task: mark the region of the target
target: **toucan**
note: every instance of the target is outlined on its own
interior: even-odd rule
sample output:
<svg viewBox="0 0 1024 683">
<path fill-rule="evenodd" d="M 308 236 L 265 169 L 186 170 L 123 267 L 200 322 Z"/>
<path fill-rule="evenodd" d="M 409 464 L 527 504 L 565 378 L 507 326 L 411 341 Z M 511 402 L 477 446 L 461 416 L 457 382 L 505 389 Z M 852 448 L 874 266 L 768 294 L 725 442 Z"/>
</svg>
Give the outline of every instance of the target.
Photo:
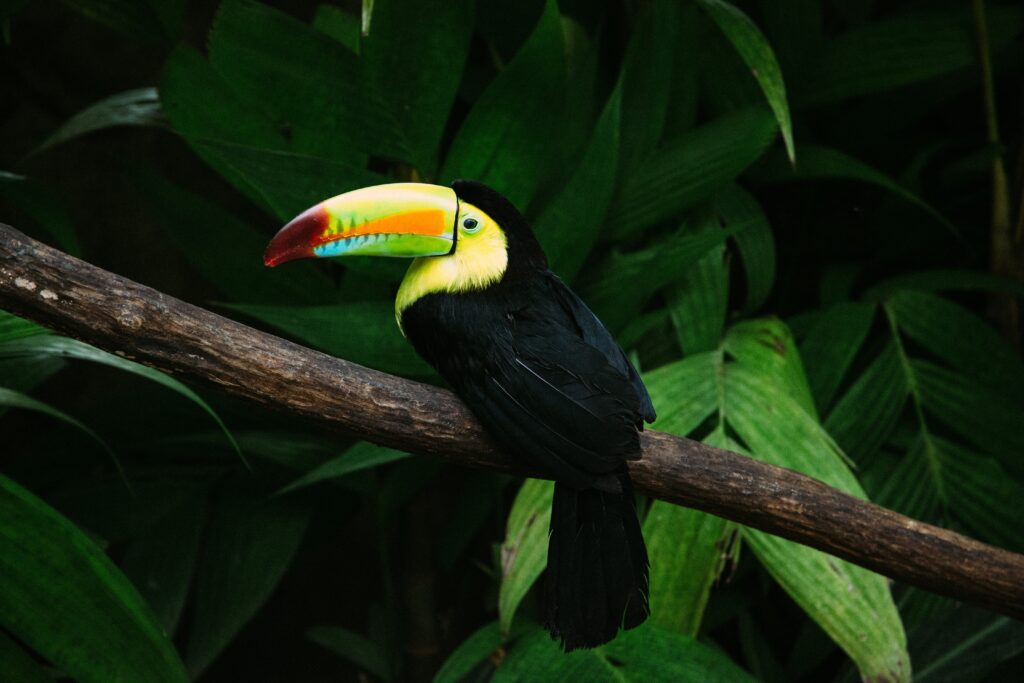
<svg viewBox="0 0 1024 683">
<path fill-rule="evenodd" d="M 277 233 L 265 251 L 265 265 L 274 266 L 299 258 L 368 255 L 414 258 L 398 290 L 394 309 L 398 325 L 415 350 L 440 373 L 486 428 L 499 448 L 555 479 L 543 600 L 545 627 L 566 651 L 597 646 L 612 640 L 619 630 L 639 626 L 648 616 L 648 558 L 636 512 L 636 503 L 626 463 L 640 457 L 639 432 L 656 414 L 642 380 L 610 333 L 574 292 L 550 270 L 544 252 L 521 213 L 501 194 L 479 182 L 462 180 L 449 187 L 422 183 L 395 183 L 357 189 L 324 201 L 297 216 Z"/>
</svg>

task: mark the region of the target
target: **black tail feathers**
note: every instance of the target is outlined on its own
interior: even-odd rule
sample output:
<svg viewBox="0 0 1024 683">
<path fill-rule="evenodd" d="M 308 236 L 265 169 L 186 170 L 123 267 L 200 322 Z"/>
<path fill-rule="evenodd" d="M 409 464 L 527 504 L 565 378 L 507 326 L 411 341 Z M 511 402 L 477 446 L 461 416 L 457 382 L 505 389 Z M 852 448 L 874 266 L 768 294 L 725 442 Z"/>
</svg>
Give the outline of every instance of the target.
<svg viewBox="0 0 1024 683">
<path fill-rule="evenodd" d="M 619 476 L 622 491 L 614 493 L 595 489 L 577 490 L 556 482 L 553 499 L 545 592 L 545 626 L 554 639 L 559 639 L 565 651 L 598 646 L 613 639 L 620 628 L 629 629 L 641 624 L 648 617 L 648 558 L 637 516 L 631 483 L 626 473 Z"/>
</svg>

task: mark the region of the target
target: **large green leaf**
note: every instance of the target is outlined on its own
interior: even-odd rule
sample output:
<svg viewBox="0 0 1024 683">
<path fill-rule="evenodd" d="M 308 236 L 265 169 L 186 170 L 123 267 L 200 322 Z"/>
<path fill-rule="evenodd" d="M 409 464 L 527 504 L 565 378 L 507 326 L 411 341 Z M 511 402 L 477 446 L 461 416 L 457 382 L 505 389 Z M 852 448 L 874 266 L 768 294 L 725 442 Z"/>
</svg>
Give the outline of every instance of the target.
<svg viewBox="0 0 1024 683">
<path fill-rule="evenodd" d="M 918 683 L 936 683 L 950 681 L 969 683 L 1001 679 L 996 666 L 1024 652 L 1024 625 L 1019 621 L 968 605 L 962 605 L 940 619 L 934 619 L 911 634 L 911 652 L 916 663 L 914 680 Z"/>
<path fill-rule="evenodd" d="M 38 335 L 48 334 L 49 330 L 32 322 L 14 315 L 0 309 L 0 344 L 17 339 Z"/>
<path fill-rule="evenodd" d="M 0 630 L 0 680 L 22 683 L 54 683 L 56 677 L 54 673 L 48 670 L 46 666 L 36 661 L 36 659 L 5 633 Z"/>
<path fill-rule="evenodd" d="M 294 497 L 265 499 L 249 487 L 230 485 L 212 505 L 210 524 L 205 536 L 196 575 L 195 608 L 186 649 L 186 664 L 193 678 L 202 673 L 266 601 L 286 571 L 299 546 L 309 519 L 309 510 L 299 505 Z"/>
<path fill-rule="evenodd" d="M 0 575 L 0 625 L 80 682 L 87 683 L 183 682 L 188 680 L 179 657 L 138 593 L 107 557 L 77 527 L 22 487 L 0 474 Z"/>
<path fill-rule="evenodd" d="M 550 128 L 558 122 L 561 109 L 551 104 L 559 101 L 565 86 L 565 55 L 558 6 L 554 0 L 547 0 L 531 37 L 477 101 L 459 130 L 446 157 L 440 176 L 445 182 L 459 178 L 470 178 L 484 182 L 500 192 L 521 210 L 525 210 L 545 177 L 551 154 Z"/>
<path fill-rule="evenodd" d="M 716 410 L 719 404 L 717 386 L 721 355 L 715 351 L 692 355 L 644 374 L 643 379 L 658 413 L 654 428 L 683 436 L 688 435 Z"/>
<path fill-rule="evenodd" d="M 738 323 L 730 329 L 724 340 L 723 347 L 726 352 L 735 358 L 743 365 L 769 381 L 780 391 L 792 399 L 812 417 L 817 415 L 800 356 L 789 328 L 776 318 L 761 318 Z"/>
<path fill-rule="evenodd" d="M 122 126 L 164 126 L 164 118 L 162 113 L 158 94 L 156 88 L 148 87 L 122 92 L 103 99 L 77 113 L 69 119 L 36 148 L 33 153 L 37 154 L 57 145 L 87 134 L 108 128 Z"/>
<path fill-rule="evenodd" d="M 66 358 L 89 361 L 112 367 L 156 383 L 184 397 L 199 407 L 214 420 L 237 453 L 242 454 L 233 437 L 217 413 L 194 391 L 169 375 L 154 369 L 101 350 L 79 341 L 54 335 L 38 335 L 33 337 L 11 341 L 0 345 L 0 358 L 30 358 L 49 357 Z"/>
<path fill-rule="evenodd" d="M 244 304 L 225 304 L 226 307 L 265 322 L 284 331 L 302 341 L 340 358 L 395 374 L 423 377 L 432 374 L 432 370 L 416 353 L 402 335 L 395 322 L 392 303 L 384 301 L 367 301 L 327 306 L 306 307 L 288 306 L 264 306 Z"/>
<path fill-rule="evenodd" d="M 678 281 L 666 291 L 670 314 L 681 347 L 686 355 L 716 349 L 720 343 L 726 320 L 729 291 L 729 267 L 725 253 L 725 245 L 717 245 L 693 265 L 684 269 Z"/>
<path fill-rule="evenodd" d="M 677 681 L 681 683 L 744 683 L 755 680 L 719 649 L 702 643 L 690 637 L 647 624 L 621 634 L 610 643 L 600 648 L 565 653 L 542 631 L 538 630 L 526 635 L 511 646 L 506 657 L 497 668 L 492 679 L 493 683 L 523 682 L 547 680 L 584 680 L 596 683 L 617 683 L 661 681 Z"/>
<path fill-rule="evenodd" d="M 775 138 L 777 128 L 771 113 L 764 109 L 753 108 L 725 116 L 695 129 L 663 145 L 623 183 L 608 218 L 608 237 L 617 238 L 633 235 L 651 225 L 668 219 L 708 198 L 723 185 L 731 181 L 762 155 Z"/>
<path fill-rule="evenodd" d="M 902 14 L 878 21 L 869 22 L 829 41 L 827 50 L 801 91 L 800 105 L 833 102 L 867 94 L 882 92 L 976 66 L 977 52 L 970 10 L 963 4 L 954 9 L 928 10 Z M 1019 6 L 989 4 L 990 49 L 996 50 L 1006 45 L 1024 29 L 1024 10 Z"/>
<path fill-rule="evenodd" d="M 497 622 L 492 622 L 482 627 L 467 638 L 450 654 L 433 679 L 433 683 L 461 683 L 467 680 L 469 675 L 494 651 L 501 646 L 504 640 L 501 630 Z"/>
<path fill-rule="evenodd" d="M 555 483 L 545 480 L 527 479 L 517 495 L 508 518 L 505 539 L 501 547 L 501 560 L 502 576 L 498 600 L 499 624 L 502 635 L 509 634 L 516 611 L 523 598 L 541 574 L 546 565 L 551 508 Z"/>
<path fill-rule="evenodd" d="M 372 22 L 361 47 L 361 65 L 365 93 L 386 104 L 381 112 L 393 114 L 408 143 L 412 162 L 427 178 L 433 175 L 439 144 L 463 71 L 472 34 L 473 8 L 469 0 L 426 0 L 410 3 L 399 0 L 374 0 Z M 337 93 L 327 92 L 330 97 L 338 97 Z"/>
<path fill-rule="evenodd" d="M 552 270 L 567 280 L 573 279 L 596 241 L 605 219 L 615 189 L 616 169 L 618 161 L 621 120 L 622 95 L 621 80 L 610 96 L 596 124 L 592 138 L 579 164 L 566 184 L 543 210 L 535 223 L 535 233 L 547 256 Z"/>
<path fill-rule="evenodd" d="M 795 162 L 795 154 L 791 122 L 782 73 L 773 51 L 766 38 L 754 22 L 739 9 L 723 0 L 698 0 L 700 5 L 704 7 L 735 48 L 754 75 L 772 110 L 781 131 L 790 160 Z"/>
<path fill-rule="evenodd" d="M 910 666 L 903 629 L 885 578 L 839 559 L 766 533 L 744 528 L 744 537 L 764 566 L 789 594 L 856 663 L 863 677 L 906 682 L 910 677 Z M 740 362 L 726 367 L 725 384 L 725 405 L 729 423 L 748 446 L 751 455 L 771 463 L 800 471 L 858 497 L 864 497 L 863 490 L 843 461 L 841 453 L 829 436 L 802 406 L 787 393 L 771 375 L 766 376 Z"/>
</svg>

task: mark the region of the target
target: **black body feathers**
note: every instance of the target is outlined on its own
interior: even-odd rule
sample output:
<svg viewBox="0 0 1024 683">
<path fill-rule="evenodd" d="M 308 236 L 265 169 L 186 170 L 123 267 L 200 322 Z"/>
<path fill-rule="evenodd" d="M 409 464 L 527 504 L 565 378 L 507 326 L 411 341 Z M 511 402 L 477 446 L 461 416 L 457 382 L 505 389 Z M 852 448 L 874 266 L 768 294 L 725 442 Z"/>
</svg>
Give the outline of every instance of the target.
<svg viewBox="0 0 1024 683">
<path fill-rule="evenodd" d="M 402 328 L 418 352 L 448 381 L 505 450 L 542 468 L 556 480 L 545 592 L 546 628 L 568 649 L 597 646 L 613 638 L 619 627 L 630 628 L 642 622 L 647 616 L 647 557 L 637 518 L 625 461 L 639 457 L 639 432 L 643 421 L 654 420 L 654 410 L 642 381 L 610 334 L 575 294 L 548 269 L 544 255 L 522 217 L 506 199 L 477 183 L 459 182 L 453 185 L 459 197 L 488 213 L 506 232 L 509 260 L 502 280 L 482 291 L 428 294 L 402 312 Z"/>
</svg>

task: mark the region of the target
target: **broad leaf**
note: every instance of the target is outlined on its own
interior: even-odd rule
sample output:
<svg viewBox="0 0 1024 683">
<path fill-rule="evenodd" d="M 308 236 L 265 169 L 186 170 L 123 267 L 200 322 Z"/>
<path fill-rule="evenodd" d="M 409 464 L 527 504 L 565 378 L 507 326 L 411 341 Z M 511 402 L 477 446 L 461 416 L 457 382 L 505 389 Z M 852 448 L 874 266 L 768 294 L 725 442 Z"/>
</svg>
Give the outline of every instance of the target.
<svg viewBox="0 0 1024 683">
<path fill-rule="evenodd" d="M 376 467 L 413 456 L 408 453 L 386 448 L 367 442 L 360 442 L 347 450 L 341 455 L 324 463 L 281 489 L 277 494 L 282 494 L 329 479 L 335 479 L 356 472 Z"/>
<path fill-rule="evenodd" d="M 686 355 L 716 349 L 720 343 L 726 320 L 729 291 L 729 268 L 724 245 L 718 245 L 690 267 L 683 270 L 681 276 L 676 284 L 667 289 L 666 296 L 672 321 L 681 347 Z"/>
<path fill-rule="evenodd" d="M 853 302 L 839 302 L 817 313 L 800 345 L 800 352 L 806 368 L 808 381 L 816 406 L 824 413 L 831 404 L 842 381 L 867 336 L 876 312 L 875 307 L 869 304 Z"/>
<path fill-rule="evenodd" d="M 513 618 L 520 603 L 546 566 L 551 508 L 555 483 L 545 480 L 527 479 L 517 495 L 509 514 L 505 539 L 501 547 L 501 561 L 502 577 L 498 596 L 499 626 L 502 634 L 506 635 L 510 632 Z"/>
<path fill-rule="evenodd" d="M 790 116 L 781 69 L 767 40 L 755 23 L 739 9 L 723 0 L 699 0 L 700 5 L 704 7 L 736 49 L 753 74 L 762 90 L 774 114 L 782 134 L 790 161 L 795 161 L 795 154 Z"/>
<path fill-rule="evenodd" d="M 766 216 L 753 195 L 737 185 L 729 184 L 713 197 L 713 209 L 726 227 L 738 226 L 732 237 L 744 267 L 746 286 L 746 299 L 742 309 L 742 313 L 749 314 L 761 307 L 771 292 L 775 280 L 776 260 L 774 237 Z"/>
<path fill-rule="evenodd" d="M 0 585 L 0 625 L 82 683 L 106 683 L 110 681 L 184 682 L 188 679 L 176 651 L 135 589 L 99 548 L 69 521 L 15 482 L 0 475 L 0 573 L 4 578 Z"/>
<path fill-rule="evenodd" d="M 463 641 L 448 657 L 433 679 L 433 683 L 462 683 L 479 666 L 485 661 L 492 652 L 502 645 L 504 639 L 498 623 L 492 622 L 482 627 Z"/>
</svg>

